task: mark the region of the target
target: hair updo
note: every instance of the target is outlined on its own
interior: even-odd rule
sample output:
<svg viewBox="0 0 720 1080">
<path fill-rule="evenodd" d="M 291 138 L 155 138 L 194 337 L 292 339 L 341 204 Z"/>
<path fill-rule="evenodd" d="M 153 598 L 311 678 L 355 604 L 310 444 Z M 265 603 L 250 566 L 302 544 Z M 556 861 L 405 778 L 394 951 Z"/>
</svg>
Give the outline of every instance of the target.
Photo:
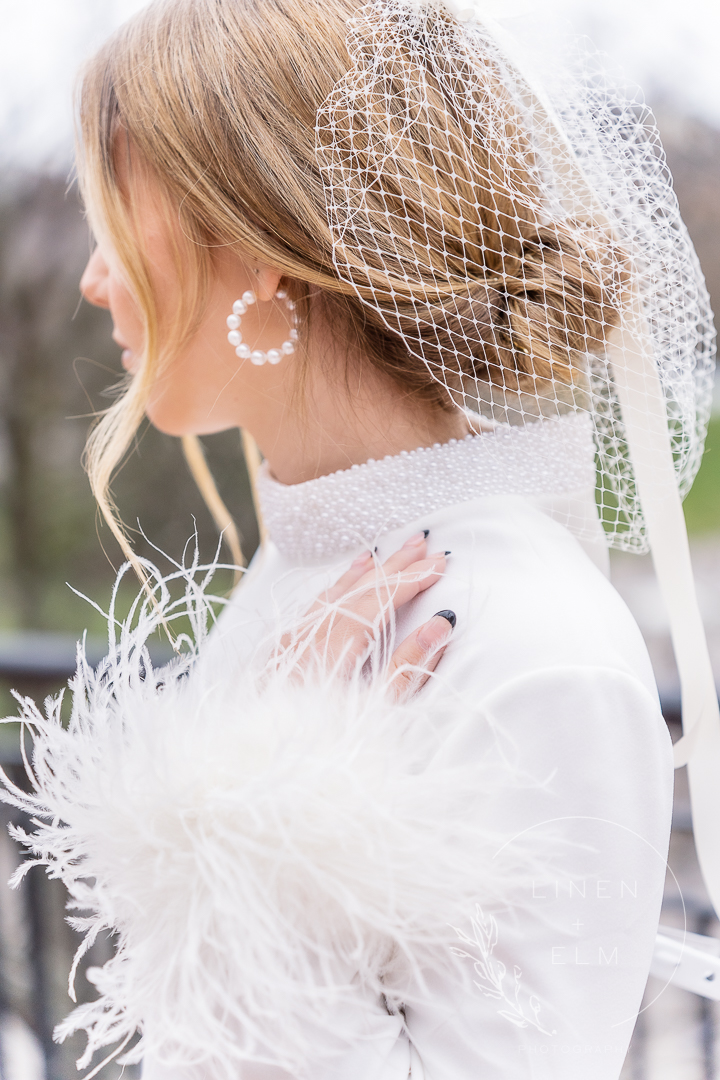
<svg viewBox="0 0 720 1080">
<path fill-rule="evenodd" d="M 602 341 L 607 318 L 603 285 L 589 258 L 561 225 L 546 226 L 528 206 L 535 201 L 530 171 L 510 188 L 493 164 L 493 139 L 479 140 L 471 175 L 452 178 L 436 167 L 431 148 L 417 159 L 437 190 L 437 219 L 423 226 L 449 237 L 429 271 L 435 281 L 450 273 L 464 278 L 467 290 L 439 332 L 428 309 L 428 330 L 420 358 L 405 345 L 402 309 L 395 327 L 359 298 L 357 285 L 339 275 L 333 260 L 333 236 L 327 217 L 325 188 L 315 149 L 318 111 L 350 67 L 346 27 L 361 5 L 349 0 L 157 0 L 117 31 L 84 69 L 79 95 L 79 176 L 92 224 L 109 235 L 145 316 L 145 361 L 123 395 L 105 414 L 88 441 L 88 467 L 93 490 L 116 535 L 127 550 L 108 495 L 110 479 L 143 416 L 149 390 L 159 368 L 192 330 L 202 311 L 213 245 L 235 245 L 244 258 L 270 264 L 289 278 L 301 325 L 320 318 L 348 348 L 348 355 L 361 356 L 429 409 L 453 409 L 452 397 L 430 372 L 454 338 L 472 324 L 476 343 L 463 373 L 518 390 L 539 378 L 572 382 L 573 356 Z M 189 249 L 177 257 L 183 285 L 183 323 L 174 329 L 173 340 L 158 341 L 156 315 L 146 262 L 133 243 L 132 212 L 118 180 L 115 155 L 120 130 L 158 179 L 169 215 L 179 222 Z M 374 290 L 396 290 L 400 278 L 412 304 L 427 303 L 427 283 L 398 267 L 398 280 L 381 264 L 370 266 Z M 411 187 L 396 194 L 413 231 L 415 207 Z M 385 248 L 382 231 L 394 227 L 391 217 L 378 213 L 373 224 L 378 250 Z M 430 94 L 430 106 L 447 126 L 449 111 Z M 463 124 L 460 118 L 447 138 L 463 140 Z"/>
</svg>

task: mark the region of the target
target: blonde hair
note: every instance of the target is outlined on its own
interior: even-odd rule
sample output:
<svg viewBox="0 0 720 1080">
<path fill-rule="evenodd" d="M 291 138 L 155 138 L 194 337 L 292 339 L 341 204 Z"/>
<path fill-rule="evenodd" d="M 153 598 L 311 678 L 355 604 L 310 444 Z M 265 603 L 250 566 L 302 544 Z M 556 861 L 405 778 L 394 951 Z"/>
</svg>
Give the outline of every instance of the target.
<svg viewBox="0 0 720 1080">
<path fill-rule="evenodd" d="M 141 420 L 153 379 L 198 324 L 212 270 L 213 245 L 236 246 L 245 258 L 275 267 L 287 280 L 303 327 L 318 319 L 348 345 L 348 356 L 362 357 L 430 410 L 455 408 L 447 390 L 431 376 L 433 348 L 440 354 L 447 343 L 430 328 L 421 359 L 411 354 L 402 337 L 402 315 L 393 330 L 361 298 L 366 288 L 396 290 L 399 279 L 409 298 L 408 319 L 428 297 L 428 281 L 408 279 L 406 265 L 399 266 L 396 281 L 386 264 L 358 267 L 357 283 L 340 280 L 333 262 L 333 242 L 316 154 L 316 117 L 324 101 L 348 69 L 347 22 L 360 5 L 351 0 L 157 0 L 120 29 L 85 68 L 80 89 L 78 171 L 92 226 L 108 235 L 144 315 L 146 335 L 143 363 L 122 397 L 108 409 L 89 437 L 86 463 L 97 502 L 126 553 L 131 552 L 110 496 L 110 481 Z M 486 204 L 476 205 L 476 219 L 467 216 L 478 189 L 472 176 L 450 179 L 435 165 L 432 148 L 417 157 L 419 174 L 437 193 L 437 222 L 423 222 L 424 229 L 446 230 L 449 215 L 457 220 L 458 271 L 465 277 L 469 253 L 478 273 L 472 312 L 479 328 L 471 374 L 522 388 L 525 380 L 556 379 L 570 383 L 573 356 L 604 337 L 603 326 L 611 323 L 596 266 L 562 226 L 542 227 L 532 175 L 525 165 L 524 192 L 507 188 L 494 166 L 491 138 L 477 150 L 477 172 L 489 176 Z M 173 233 L 182 294 L 171 335 L 160 342 L 146 254 L 138 248 L 131 200 L 119 181 L 116 158 L 119 132 L 156 179 Z M 443 280 L 454 252 L 438 251 L 426 277 Z M 212 501 L 211 478 L 195 452 L 195 476 Z M 418 210 L 410 190 L 396 193 L 410 220 Z M 379 246 L 393 222 L 379 211 L 376 226 Z M 429 107 L 447 125 L 447 109 L 430 94 Z M 516 174 L 520 175 L 526 148 L 519 144 Z M 460 206 L 464 181 L 473 198 Z M 451 137 L 464 139 L 461 121 Z M 439 287 L 437 301 L 449 290 Z"/>
</svg>

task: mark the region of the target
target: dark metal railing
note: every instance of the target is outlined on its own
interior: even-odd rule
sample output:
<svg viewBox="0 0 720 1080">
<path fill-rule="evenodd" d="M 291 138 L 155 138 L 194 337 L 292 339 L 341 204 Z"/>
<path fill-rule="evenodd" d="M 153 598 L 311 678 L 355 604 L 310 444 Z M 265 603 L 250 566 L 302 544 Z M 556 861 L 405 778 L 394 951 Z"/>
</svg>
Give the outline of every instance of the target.
<svg viewBox="0 0 720 1080">
<path fill-rule="evenodd" d="M 67 1014 L 71 1006 L 67 986 L 68 972 L 80 938 L 66 923 L 66 893 L 61 881 L 51 880 L 41 871 L 31 871 L 14 892 L 0 880 L 0 1080 L 8 1080 L 11 1038 L 25 1037 L 25 1059 L 35 1043 L 41 1060 L 34 1072 L 29 1066 L 21 1080 L 66 1080 L 78 1075 L 75 1062 L 84 1049 L 83 1036 L 76 1036 L 59 1045 L 52 1040 L 53 1028 Z M 27 632 L 15 634 L 0 634 L 0 689 L 3 693 L 4 713 L 15 715 L 16 707 L 9 695 L 10 688 L 39 702 L 49 694 L 57 693 L 75 672 L 77 643 L 71 635 Z M 25 813 L 0 803 L 0 877 L 7 879 L 24 856 L 8 834 L 8 826 L 30 827 Z M 0 728 L 0 765 L 19 787 L 26 785 L 18 728 L 11 726 Z M 89 952 L 76 980 L 79 1001 L 92 999 L 95 990 L 85 976 L 88 968 L 102 965 L 111 954 L 112 941 L 108 938 L 98 941 Z M 139 1068 L 122 1068 L 113 1062 L 100 1071 L 99 1080 L 132 1080 L 139 1075 Z M 98 638 L 87 643 L 86 655 L 91 664 L 97 664 L 107 652 L 107 644 Z M 162 663 L 169 659 L 166 648 L 150 649 L 154 662 Z M 12 1016 L 14 1025 L 3 1022 Z"/>
</svg>

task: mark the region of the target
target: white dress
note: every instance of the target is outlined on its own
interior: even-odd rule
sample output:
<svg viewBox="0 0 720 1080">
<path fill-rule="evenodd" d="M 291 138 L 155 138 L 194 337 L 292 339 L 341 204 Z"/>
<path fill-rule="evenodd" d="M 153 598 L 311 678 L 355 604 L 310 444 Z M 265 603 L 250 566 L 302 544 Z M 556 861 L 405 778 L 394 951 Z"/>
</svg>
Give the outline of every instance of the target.
<svg viewBox="0 0 720 1080">
<path fill-rule="evenodd" d="M 28 844 L 87 914 L 88 931 L 114 929 L 119 950 L 95 976 L 99 1000 L 76 1010 L 60 1033 L 87 1029 L 92 1051 L 144 1031 L 143 1080 L 575 1080 L 618 1080 L 647 979 L 661 903 L 670 825 L 673 772 L 669 739 L 641 634 L 603 571 L 606 557 L 594 504 L 594 455 L 588 419 L 570 417 L 520 429 L 497 428 L 467 439 L 392 457 L 288 488 L 263 473 L 260 495 L 270 538 L 197 656 L 155 674 L 136 648 L 149 628 L 126 633 L 104 669 L 79 668 L 71 723 L 24 708 L 36 738 L 31 789 L 7 793 L 40 823 Z M 384 559 L 419 529 L 429 529 L 429 551 L 450 550 L 446 574 L 398 614 L 397 639 L 441 609 L 453 609 L 458 622 L 436 674 L 408 704 L 396 706 L 367 673 L 353 683 L 301 681 L 262 661 L 268 643 L 369 545 Z"/>
<path fill-rule="evenodd" d="M 448 735 L 447 755 L 457 761 L 509 764 L 522 781 L 487 795 L 484 820 L 508 846 L 536 836 L 540 852 L 546 839 L 561 834 L 569 846 L 558 859 L 535 865 L 523 885 L 525 903 L 496 904 L 497 943 L 486 910 L 469 917 L 458 941 L 473 972 L 470 987 L 429 969 L 425 988 L 401 1011 L 380 998 L 363 1022 L 363 1037 L 330 1063 L 315 1061 L 309 1073 L 317 1080 L 530 1080 L 615 1080 L 619 1075 L 645 987 L 660 910 L 670 823 L 673 775 L 670 746 L 644 644 L 632 617 L 602 571 L 605 554 L 594 508 L 594 460 L 586 420 L 567 419 L 524 430 L 507 429 L 365 465 L 287 489 L 263 473 L 260 493 L 270 537 L 208 642 L 204 661 L 230 679 L 252 654 L 264 626 L 306 607 L 364 545 L 376 546 L 384 559 L 420 528 L 429 529 L 429 551 L 450 550 L 445 578 L 399 613 L 398 639 L 441 608 L 456 611 L 457 627 L 436 675 L 421 693 L 424 709 L 456 697 L 476 704 L 467 721 Z M 199 1067 L 184 1072 L 145 1060 L 143 1080 L 210 1077 Z M 256 1064 L 241 1074 L 255 1080 L 288 1076 L 282 1070 Z M 583 544 L 571 533 L 582 523 Z"/>
</svg>

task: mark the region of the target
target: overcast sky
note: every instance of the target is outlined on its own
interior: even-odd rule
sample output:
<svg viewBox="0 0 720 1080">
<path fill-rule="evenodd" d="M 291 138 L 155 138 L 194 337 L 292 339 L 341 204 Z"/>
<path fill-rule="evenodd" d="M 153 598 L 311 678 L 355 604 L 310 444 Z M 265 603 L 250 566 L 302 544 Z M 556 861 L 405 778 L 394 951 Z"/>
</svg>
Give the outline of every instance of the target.
<svg viewBox="0 0 720 1080">
<path fill-rule="evenodd" d="M 66 169 L 70 154 L 71 90 L 74 74 L 80 63 L 113 27 L 146 3 L 142 0 L 0 0 L 0 161 Z M 683 111 L 697 115 L 720 127 L 720 1 L 710 0 L 539 0 L 540 9 L 551 15 L 558 12 L 583 32 L 588 32 L 598 47 L 614 56 L 621 63 L 630 79 L 645 87 L 648 100 L 667 98 Z"/>
</svg>

